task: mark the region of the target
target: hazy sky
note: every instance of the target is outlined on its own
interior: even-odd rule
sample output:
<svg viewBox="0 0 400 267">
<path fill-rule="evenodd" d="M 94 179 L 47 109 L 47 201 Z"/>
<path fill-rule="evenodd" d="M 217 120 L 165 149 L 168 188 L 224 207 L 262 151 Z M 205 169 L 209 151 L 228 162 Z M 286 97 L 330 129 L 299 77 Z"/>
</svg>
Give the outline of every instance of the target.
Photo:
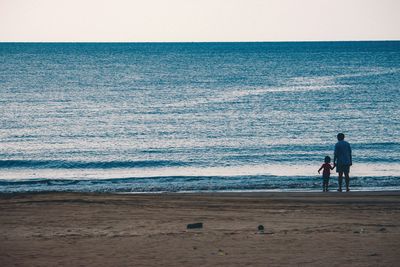
<svg viewBox="0 0 400 267">
<path fill-rule="evenodd" d="M 400 0 L 129 0 L 0 0 L 0 41 L 172 41 L 268 41 L 301 40 L 400 40 Z"/>
</svg>

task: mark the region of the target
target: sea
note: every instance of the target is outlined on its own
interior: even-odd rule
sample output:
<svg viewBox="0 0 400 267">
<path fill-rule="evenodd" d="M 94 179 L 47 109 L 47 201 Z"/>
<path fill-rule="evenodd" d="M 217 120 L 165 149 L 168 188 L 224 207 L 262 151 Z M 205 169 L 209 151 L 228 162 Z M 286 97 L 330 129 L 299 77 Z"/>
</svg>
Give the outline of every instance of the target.
<svg viewBox="0 0 400 267">
<path fill-rule="evenodd" d="M 400 41 L 352 42 L 267 42 L 213 43 L 0 43 L 0 193 L 57 191 L 80 192 L 155 193 L 166 192 L 209 192 L 322 191 L 322 178 L 317 171 L 327 155 L 332 157 L 337 133 L 344 133 L 353 150 L 350 187 L 354 191 L 379 191 L 400 190 Z M 332 191 L 337 189 L 337 173 L 332 171 L 330 185 Z"/>
</svg>

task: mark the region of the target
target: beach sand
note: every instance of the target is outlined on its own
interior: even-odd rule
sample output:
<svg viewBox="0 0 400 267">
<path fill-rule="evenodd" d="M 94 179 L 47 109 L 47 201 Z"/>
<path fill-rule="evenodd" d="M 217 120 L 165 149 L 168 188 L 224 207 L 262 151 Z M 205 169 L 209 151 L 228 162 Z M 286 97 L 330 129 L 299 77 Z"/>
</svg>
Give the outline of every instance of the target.
<svg viewBox="0 0 400 267">
<path fill-rule="evenodd" d="M 0 194 L 0 266 L 247 266 L 398 266 L 400 262 L 400 192 L 361 192 L 341 193 L 214 193 L 196 194 L 93 194 L 71 193 Z M 188 223 L 203 222 L 203 229 L 185 229 Z M 265 229 L 263 233 L 256 229 L 261 223 Z"/>
</svg>

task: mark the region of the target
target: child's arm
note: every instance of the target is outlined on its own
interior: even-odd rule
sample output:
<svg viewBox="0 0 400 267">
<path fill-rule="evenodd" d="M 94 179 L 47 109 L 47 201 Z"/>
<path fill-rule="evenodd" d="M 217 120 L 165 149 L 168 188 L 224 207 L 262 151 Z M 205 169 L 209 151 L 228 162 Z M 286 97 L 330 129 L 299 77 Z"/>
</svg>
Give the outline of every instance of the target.
<svg viewBox="0 0 400 267">
<path fill-rule="evenodd" d="M 333 166 L 330 166 L 331 171 L 332 170 L 336 167 L 335 163 Z"/>
<path fill-rule="evenodd" d="M 323 164 L 318 171 L 319 174 L 320 172 L 323 168 Z"/>
</svg>

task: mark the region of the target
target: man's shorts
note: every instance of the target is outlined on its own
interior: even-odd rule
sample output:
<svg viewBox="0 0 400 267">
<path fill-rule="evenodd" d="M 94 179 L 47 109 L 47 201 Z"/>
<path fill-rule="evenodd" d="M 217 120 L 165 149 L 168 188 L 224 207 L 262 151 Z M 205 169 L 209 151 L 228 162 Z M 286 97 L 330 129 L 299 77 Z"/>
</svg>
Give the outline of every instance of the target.
<svg viewBox="0 0 400 267">
<path fill-rule="evenodd" d="M 336 168 L 336 172 L 338 173 L 342 172 L 345 173 L 349 173 L 350 171 L 350 165 L 345 165 L 339 164 L 341 165 L 337 165 Z"/>
</svg>

